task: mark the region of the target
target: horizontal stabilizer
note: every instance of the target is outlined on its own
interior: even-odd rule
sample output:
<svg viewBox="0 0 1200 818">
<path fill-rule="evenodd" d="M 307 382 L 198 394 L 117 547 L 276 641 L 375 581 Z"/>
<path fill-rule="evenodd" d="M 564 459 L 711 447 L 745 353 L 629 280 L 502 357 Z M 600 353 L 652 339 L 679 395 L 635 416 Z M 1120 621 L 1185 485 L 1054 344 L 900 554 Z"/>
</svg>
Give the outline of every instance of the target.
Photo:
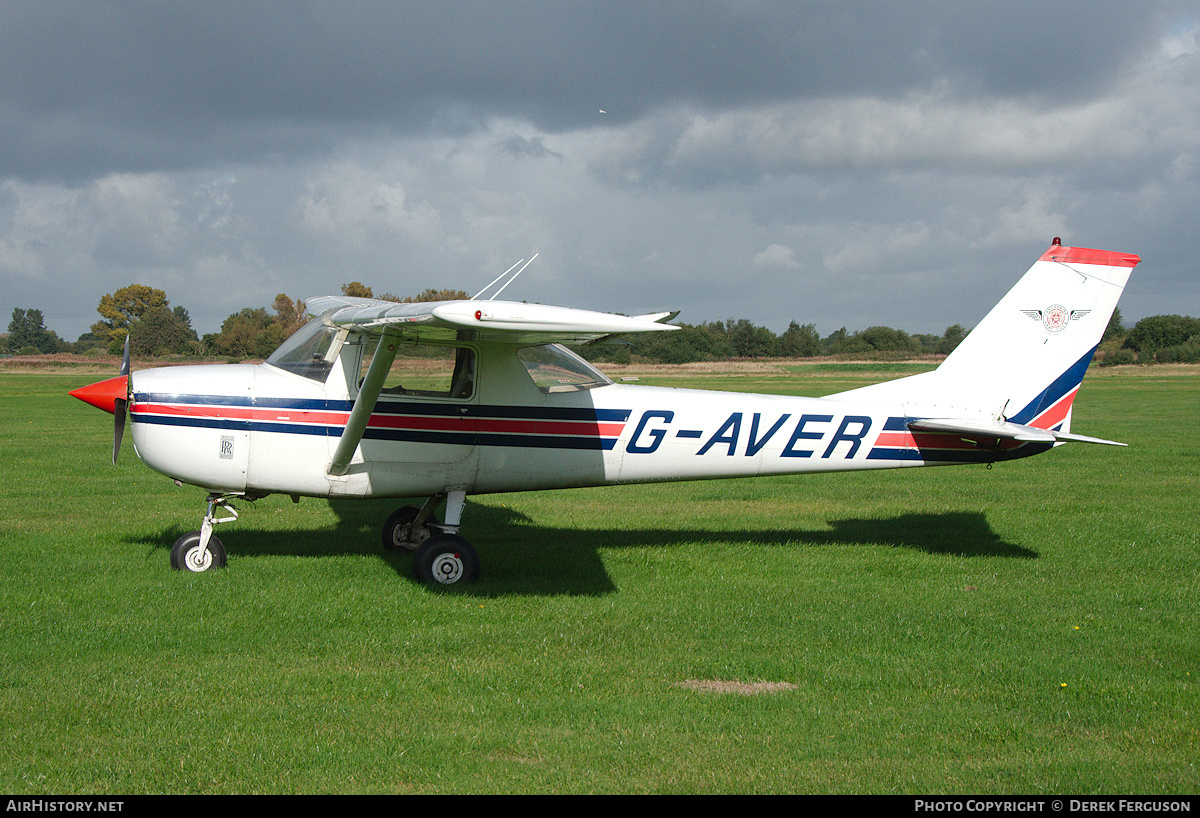
<svg viewBox="0 0 1200 818">
<path fill-rule="evenodd" d="M 1060 441 L 1069 442 L 1077 442 L 1124 447 L 1129 444 L 1093 437 L 1063 432 L 1054 431 L 1055 438 Z"/>
<path fill-rule="evenodd" d="M 1121 446 L 1126 444 L 1092 437 L 1045 429 L 999 420 L 977 419 L 922 419 L 908 422 L 907 427 L 913 432 L 946 433 L 956 434 L 968 439 L 991 438 L 1007 439 L 1024 442 L 1077 442 Z"/>
</svg>

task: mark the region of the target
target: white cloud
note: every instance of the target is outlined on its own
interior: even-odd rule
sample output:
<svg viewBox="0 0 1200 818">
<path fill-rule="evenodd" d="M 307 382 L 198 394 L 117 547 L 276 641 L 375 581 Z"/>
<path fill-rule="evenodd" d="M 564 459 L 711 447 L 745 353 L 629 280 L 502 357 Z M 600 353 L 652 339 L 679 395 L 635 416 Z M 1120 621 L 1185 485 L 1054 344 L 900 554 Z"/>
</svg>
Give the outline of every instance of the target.
<svg viewBox="0 0 1200 818">
<path fill-rule="evenodd" d="M 796 258 L 795 252 L 792 248 L 778 244 L 772 244 L 754 256 L 753 262 L 755 266 L 760 267 L 784 269 L 798 269 L 800 265 Z"/>
<path fill-rule="evenodd" d="M 858 272 L 889 270 L 904 266 L 903 258 L 928 245 L 932 238 L 928 225 L 918 223 L 910 225 L 872 225 L 859 227 L 848 232 L 843 244 L 823 257 L 823 263 L 826 270 L 836 275 L 845 275 Z"/>
<path fill-rule="evenodd" d="M 381 235 L 405 236 L 424 241 L 434 241 L 440 233 L 440 217 L 436 209 L 427 201 L 410 202 L 403 185 L 385 171 L 373 171 L 355 164 L 341 163 L 319 169 L 312 176 L 298 204 L 303 225 L 311 231 L 345 241 L 359 242 Z"/>
<path fill-rule="evenodd" d="M 771 106 L 692 115 L 679 132 L 665 164 L 677 174 L 704 176 L 707 168 L 730 168 L 748 175 L 797 173 L 817 170 L 925 167 L 984 170 L 1042 168 L 1088 155 L 1097 157 L 1132 155 L 1153 139 L 1129 99 L 1100 99 L 1068 106 L 1047 107 L 1044 103 L 1020 100 L 957 101 L 932 92 L 896 100 L 865 97 L 777 103 Z"/>
</svg>

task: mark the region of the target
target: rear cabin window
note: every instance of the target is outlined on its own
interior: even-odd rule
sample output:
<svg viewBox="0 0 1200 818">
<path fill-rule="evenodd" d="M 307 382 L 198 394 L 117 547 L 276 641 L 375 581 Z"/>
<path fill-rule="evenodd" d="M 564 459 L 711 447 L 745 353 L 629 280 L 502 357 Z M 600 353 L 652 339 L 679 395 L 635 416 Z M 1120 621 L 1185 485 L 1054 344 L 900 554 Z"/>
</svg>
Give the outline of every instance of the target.
<svg viewBox="0 0 1200 818">
<path fill-rule="evenodd" d="M 521 348 L 516 354 L 534 383 L 545 393 L 576 391 L 611 384 L 610 380 L 582 358 L 559 344 L 547 344 L 538 346 Z"/>
</svg>

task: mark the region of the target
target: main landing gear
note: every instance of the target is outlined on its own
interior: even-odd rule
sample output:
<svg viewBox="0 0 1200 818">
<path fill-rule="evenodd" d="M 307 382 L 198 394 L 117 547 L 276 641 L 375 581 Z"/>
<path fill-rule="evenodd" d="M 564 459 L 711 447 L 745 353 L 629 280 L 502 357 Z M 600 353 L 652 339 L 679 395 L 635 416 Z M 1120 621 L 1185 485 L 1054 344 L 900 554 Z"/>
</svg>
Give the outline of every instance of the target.
<svg viewBox="0 0 1200 818">
<path fill-rule="evenodd" d="M 398 509 L 389 516 L 382 530 L 383 546 L 390 550 L 413 551 L 413 576 L 422 583 L 434 586 L 451 586 L 468 584 L 477 580 L 479 572 L 479 558 L 473 546 L 458 534 L 465 498 L 465 490 L 450 490 L 444 495 L 432 495 L 421 507 L 407 506 Z M 433 512 L 444 496 L 446 501 L 445 522 L 439 522 Z"/>
<path fill-rule="evenodd" d="M 432 495 L 421 507 L 405 506 L 394 511 L 385 521 L 382 531 L 382 541 L 385 549 L 413 552 L 413 577 L 425 584 L 437 587 L 469 584 L 478 578 L 480 563 L 477 553 L 471 544 L 458 533 L 466 492 L 462 490 L 449 490 L 444 494 Z M 214 526 L 239 519 L 237 511 L 230 501 L 235 497 L 247 497 L 239 494 L 214 493 L 208 495 L 208 508 L 199 530 L 184 534 L 172 546 L 170 560 L 172 569 L 199 572 L 226 567 L 227 559 L 224 546 L 213 533 Z M 445 500 L 445 522 L 440 522 L 433 512 Z"/>
</svg>

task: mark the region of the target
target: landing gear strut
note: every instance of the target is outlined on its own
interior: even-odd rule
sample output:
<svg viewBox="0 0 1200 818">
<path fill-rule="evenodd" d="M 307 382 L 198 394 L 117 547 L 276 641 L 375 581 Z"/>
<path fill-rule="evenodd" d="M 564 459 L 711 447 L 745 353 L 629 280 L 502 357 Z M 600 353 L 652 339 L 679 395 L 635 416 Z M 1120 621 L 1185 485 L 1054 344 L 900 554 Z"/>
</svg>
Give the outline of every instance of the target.
<svg viewBox="0 0 1200 818">
<path fill-rule="evenodd" d="M 448 489 L 446 493 L 432 496 L 420 507 L 406 506 L 398 509 L 387 518 L 382 531 L 383 546 L 390 550 L 413 551 L 413 576 L 421 583 L 436 587 L 466 585 L 478 579 L 480 564 L 478 554 L 470 543 L 458 533 L 465 502 L 465 489 Z M 214 492 L 208 495 L 208 508 L 199 530 L 184 534 L 172 546 L 170 560 L 172 569 L 198 572 L 227 567 L 227 558 L 224 546 L 213 533 L 213 526 L 238 520 L 238 512 L 230 502 L 233 497 L 246 497 L 239 494 L 223 494 Z M 439 522 L 433 512 L 445 500 L 445 522 Z"/>
<path fill-rule="evenodd" d="M 478 578 L 480 562 L 477 553 L 471 544 L 458 534 L 466 491 L 452 488 L 443 495 L 435 495 L 429 498 L 420 509 L 410 505 L 397 509 L 386 521 L 382 532 L 384 547 L 414 551 L 412 567 L 414 579 L 432 586 L 457 586 L 473 582 Z M 446 502 L 445 522 L 438 523 L 432 512 L 444 498 Z"/>
<path fill-rule="evenodd" d="M 211 493 L 208 498 L 208 508 L 200 529 L 183 535 L 172 546 L 170 560 L 172 569 L 203 572 L 213 568 L 224 568 L 227 564 L 226 552 L 222 543 L 212 532 L 213 525 L 235 521 L 239 515 L 229 501 L 233 495 L 226 495 Z M 226 512 L 227 516 L 217 517 L 217 509 Z"/>
<path fill-rule="evenodd" d="M 385 522 L 382 531 L 383 548 L 390 550 L 414 551 L 432 536 L 442 532 L 442 528 L 436 517 L 432 512 L 441 499 L 440 495 L 429 498 L 422 507 L 406 506 L 399 508 L 390 515 Z"/>
</svg>

